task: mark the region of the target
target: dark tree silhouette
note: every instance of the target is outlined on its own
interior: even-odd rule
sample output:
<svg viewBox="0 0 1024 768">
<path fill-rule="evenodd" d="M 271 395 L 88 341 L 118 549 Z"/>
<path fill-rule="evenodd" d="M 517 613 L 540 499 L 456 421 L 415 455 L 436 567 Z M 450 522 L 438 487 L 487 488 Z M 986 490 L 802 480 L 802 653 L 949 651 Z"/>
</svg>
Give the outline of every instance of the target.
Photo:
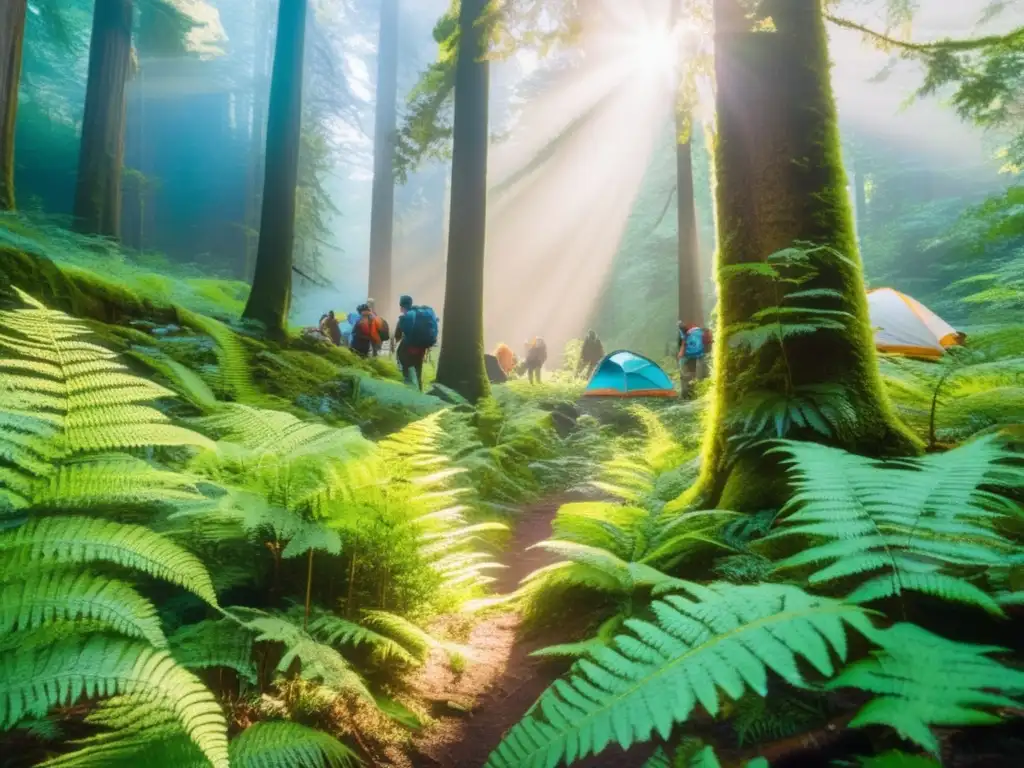
<svg viewBox="0 0 1024 768">
<path fill-rule="evenodd" d="M 245 318 L 262 322 L 270 336 L 281 336 L 285 333 L 291 294 L 300 136 L 306 16 L 308 0 L 280 0 L 269 104 L 261 223 L 253 285 L 243 314 Z"/>
<path fill-rule="evenodd" d="M 27 5 L 27 0 L 0 0 L 0 210 L 13 210 L 15 206 L 14 165 L 14 150 L 15 128 Z"/>
</svg>

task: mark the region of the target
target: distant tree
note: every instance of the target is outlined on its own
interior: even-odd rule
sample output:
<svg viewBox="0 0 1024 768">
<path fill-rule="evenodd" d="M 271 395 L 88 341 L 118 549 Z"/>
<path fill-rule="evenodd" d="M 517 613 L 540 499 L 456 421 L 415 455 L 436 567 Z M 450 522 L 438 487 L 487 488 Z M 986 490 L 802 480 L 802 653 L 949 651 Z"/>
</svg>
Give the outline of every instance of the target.
<svg viewBox="0 0 1024 768">
<path fill-rule="evenodd" d="M 372 188 L 369 267 L 369 295 L 378 301 L 381 308 L 393 306 L 392 281 L 395 193 L 394 166 L 397 113 L 396 105 L 398 78 L 399 27 L 399 0 L 382 0 L 377 63 L 376 109 L 374 139 L 374 175 Z"/>
<path fill-rule="evenodd" d="M 820 0 L 769 0 L 761 4 L 763 29 L 753 30 L 739 0 L 714 0 L 717 125 L 716 167 L 719 244 L 717 267 L 719 294 L 713 420 L 706 437 L 701 479 L 688 497 L 711 507 L 752 511 L 770 506 L 783 498 L 768 480 L 763 451 L 743 451 L 743 441 L 778 435 L 831 442 L 854 452 L 877 457 L 917 453 L 921 446 L 897 420 L 879 377 L 863 279 L 840 152 L 836 110 L 829 74 L 828 42 Z M 773 256 L 804 242 L 824 247 L 810 266 L 810 255 L 791 250 L 789 260 Z M 772 414 L 770 431 L 750 434 L 755 412 Z M 806 279 L 787 300 L 794 272 Z"/>
<path fill-rule="evenodd" d="M 457 58 L 454 77 L 453 155 L 449 237 L 442 341 L 436 381 L 453 389 L 473 402 L 488 394 L 490 389 L 484 362 L 483 313 L 489 107 L 489 65 L 486 56 L 489 36 L 486 14 L 489 0 L 462 0 L 459 16 Z"/>
<path fill-rule="evenodd" d="M 0 0 L 0 210 L 13 210 L 15 206 L 14 165 L 14 143 L 16 118 L 27 5 L 27 0 Z"/>
<path fill-rule="evenodd" d="M 90 45 L 89 70 L 74 208 L 75 226 L 82 232 L 118 238 L 120 234 L 121 195 L 121 175 L 123 162 L 126 106 L 126 86 L 132 67 L 133 0 L 96 0 Z"/>
<path fill-rule="evenodd" d="M 290 302 L 296 216 L 296 195 L 301 128 L 303 72 L 307 0 L 280 0 L 276 40 L 270 92 L 261 223 L 253 285 L 243 314 L 245 318 L 262 322 L 268 334 L 279 337 L 285 333 Z"/>
</svg>

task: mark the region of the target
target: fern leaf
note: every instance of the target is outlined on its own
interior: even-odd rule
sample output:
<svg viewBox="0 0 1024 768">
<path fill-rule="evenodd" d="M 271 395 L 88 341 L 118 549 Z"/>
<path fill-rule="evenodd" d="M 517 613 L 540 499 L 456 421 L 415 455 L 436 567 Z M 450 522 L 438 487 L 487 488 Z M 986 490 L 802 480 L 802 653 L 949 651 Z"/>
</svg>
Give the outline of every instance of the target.
<svg viewBox="0 0 1024 768">
<path fill-rule="evenodd" d="M 19 581 L 7 581 L 0 592 L 0 635 L 35 628 L 54 621 L 87 619 L 102 623 L 117 632 L 127 636 L 145 639 L 155 647 L 162 648 L 167 645 L 155 608 L 127 583 L 86 572 L 74 572 L 62 570 L 33 571 Z"/>
<path fill-rule="evenodd" d="M 231 764 L 236 768 L 346 768 L 361 763 L 357 754 L 329 734 L 296 723 L 284 721 L 267 721 L 257 723 L 244 730 L 231 742 L 230 749 Z"/>
<path fill-rule="evenodd" d="M 257 671 L 252 659 L 253 645 L 253 633 L 233 620 L 224 619 L 203 621 L 181 627 L 168 638 L 171 653 L 179 664 L 189 669 L 227 668 L 233 670 L 242 678 L 255 685 L 257 681 Z"/>
<path fill-rule="evenodd" d="M 867 757 L 857 757 L 857 763 L 860 768 L 941 768 L 941 764 L 929 756 L 910 754 L 896 750 L 891 750 L 878 755 Z"/>
<path fill-rule="evenodd" d="M 92 698 L 119 693 L 141 702 L 159 700 L 163 707 L 173 712 L 180 725 L 215 768 L 228 768 L 227 724 L 217 701 L 198 679 L 181 667 L 166 653 L 142 643 L 99 636 L 94 636 L 84 641 L 78 638 L 57 643 L 42 651 L 32 649 L 0 655 L 0 726 L 9 727 L 26 715 L 43 716 L 50 707 L 71 705 L 83 698 Z"/>
<path fill-rule="evenodd" d="M 985 710 L 1003 707 L 1019 707 L 1024 688 L 1024 672 L 1007 667 L 990 658 L 989 654 L 1002 650 L 996 647 L 970 645 L 947 640 L 911 624 L 902 623 L 875 634 L 873 638 L 883 649 L 870 658 L 852 664 L 828 684 L 830 688 L 853 687 L 876 694 L 875 698 L 863 707 L 851 723 L 850 727 L 880 725 L 892 727 L 903 737 L 938 755 L 939 743 L 930 730 L 931 726 L 961 726 L 997 723 L 1001 718 Z"/>
<path fill-rule="evenodd" d="M 52 517 L 32 520 L 15 530 L 0 534 L 0 573 L 8 578 L 35 565 L 78 564 L 103 561 L 138 570 L 185 588 L 211 605 L 217 606 L 217 599 L 210 576 L 200 560 L 177 544 L 145 527 L 83 517 Z"/>
<path fill-rule="evenodd" d="M 654 731 L 667 740 L 674 724 L 686 721 L 698 703 L 714 716 L 720 709 L 719 690 L 736 700 L 749 688 L 765 696 L 769 669 L 797 688 L 806 685 L 796 663 L 802 657 L 824 677 L 834 674 L 831 654 L 846 658 L 846 625 L 865 633 L 874 632 L 865 613 L 858 607 L 811 595 L 788 585 L 739 586 L 724 584 L 705 586 L 690 584 L 687 589 L 697 600 L 672 595 L 651 605 L 657 623 L 627 619 L 630 634 L 618 636 L 613 647 L 593 651 L 588 659 L 581 659 L 567 679 L 559 680 L 544 693 L 532 713 L 511 729 L 489 759 L 488 768 L 550 766 L 564 758 L 568 763 L 604 749 L 613 739 L 624 749 L 649 738 Z"/>
<path fill-rule="evenodd" d="M 356 647 L 363 645 L 370 646 L 381 660 L 393 660 L 410 665 L 416 665 L 421 662 L 421 658 L 415 656 L 398 642 L 358 624 L 330 614 L 321 614 L 310 622 L 308 630 L 311 635 L 331 645 L 349 645 Z"/>
</svg>

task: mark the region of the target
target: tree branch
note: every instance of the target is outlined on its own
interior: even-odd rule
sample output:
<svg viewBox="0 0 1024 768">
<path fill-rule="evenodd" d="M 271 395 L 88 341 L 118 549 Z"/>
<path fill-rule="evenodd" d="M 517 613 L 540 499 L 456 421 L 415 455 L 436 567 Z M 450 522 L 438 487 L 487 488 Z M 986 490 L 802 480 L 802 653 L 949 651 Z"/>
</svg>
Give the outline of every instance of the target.
<svg viewBox="0 0 1024 768">
<path fill-rule="evenodd" d="M 915 53 L 927 53 L 941 51 L 967 51 L 1015 42 L 1024 38 L 1024 27 L 1019 27 L 1005 35 L 993 35 L 961 40 L 948 39 L 922 43 L 918 43 L 896 39 L 847 19 L 828 14 L 826 19 L 837 26 L 859 32 L 883 45 L 884 49 L 898 48 Z"/>
</svg>

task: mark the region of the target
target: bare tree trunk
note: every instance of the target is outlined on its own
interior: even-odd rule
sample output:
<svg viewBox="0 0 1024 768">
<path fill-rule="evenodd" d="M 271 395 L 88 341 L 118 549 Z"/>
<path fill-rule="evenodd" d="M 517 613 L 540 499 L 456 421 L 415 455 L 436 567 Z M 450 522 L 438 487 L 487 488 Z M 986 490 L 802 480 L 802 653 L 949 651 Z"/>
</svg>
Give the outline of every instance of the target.
<svg viewBox="0 0 1024 768">
<path fill-rule="evenodd" d="M 15 210 L 14 153 L 15 130 L 27 4 L 27 0 L 0 0 L 0 210 Z"/>
<path fill-rule="evenodd" d="M 701 278 L 699 240 L 692 167 L 692 143 L 689 137 L 681 141 L 677 132 L 677 192 L 679 285 L 678 283 L 679 320 L 703 327 L 704 321 L 703 295 Z M 677 125 L 677 130 L 686 127 Z"/>
<path fill-rule="evenodd" d="M 251 281 L 254 277 L 258 237 L 259 217 L 261 208 L 264 167 L 264 153 L 266 146 L 267 102 L 269 94 L 268 63 L 270 49 L 271 19 L 270 5 L 264 0 L 253 0 L 252 11 L 255 19 L 253 44 L 254 48 L 253 73 L 252 121 L 249 160 L 247 171 L 245 221 L 246 257 L 244 269 L 244 280 Z"/>
<path fill-rule="evenodd" d="M 394 220 L 394 145 L 397 117 L 396 112 L 398 61 L 399 0 L 382 0 L 378 52 L 377 88 L 374 142 L 374 175 L 372 193 L 369 269 L 369 296 L 375 298 L 378 308 L 393 308 L 395 298 L 392 294 L 392 263 Z"/>
<path fill-rule="evenodd" d="M 290 298 L 295 233 L 296 195 L 300 143 L 305 29 L 308 0 L 280 0 L 269 108 L 261 223 L 254 279 L 243 317 L 263 323 L 269 336 L 283 336 L 286 329 Z"/>
<path fill-rule="evenodd" d="M 116 238 L 120 236 L 121 184 L 126 116 L 126 86 L 131 67 L 132 0 L 96 0 L 91 37 L 88 77 L 74 209 L 76 227 L 83 232 Z"/>
<path fill-rule="evenodd" d="M 487 188 L 489 65 L 485 58 L 488 33 L 481 22 L 489 0 L 462 0 L 459 19 L 460 37 L 455 83 L 452 177 L 449 236 L 444 312 L 442 318 L 443 341 L 438 363 L 437 381 L 455 390 L 472 402 L 490 393 L 484 364 L 483 303 Z"/>
</svg>

